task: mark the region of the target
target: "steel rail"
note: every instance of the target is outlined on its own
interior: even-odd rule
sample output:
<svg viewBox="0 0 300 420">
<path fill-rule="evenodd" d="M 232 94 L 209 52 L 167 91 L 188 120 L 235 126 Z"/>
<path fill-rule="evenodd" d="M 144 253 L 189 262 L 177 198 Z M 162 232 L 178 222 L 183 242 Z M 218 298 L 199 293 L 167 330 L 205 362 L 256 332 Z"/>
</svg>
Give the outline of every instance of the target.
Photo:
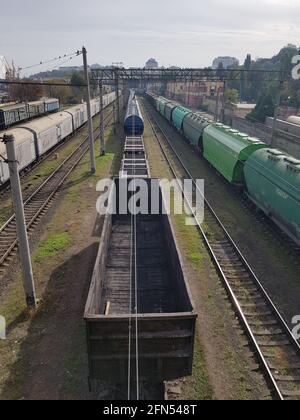
<svg viewBox="0 0 300 420">
<path fill-rule="evenodd" d="M 267 360 L 255 334 L 252 329 L 240 302 L 229 281 L 219 257 L 213 247 L 207 235 L 198 221 L 193 209 L 193 206 L 183 190 L 184 198 L 188 205 L 197 222 L 197 226 L 212 257 L 218 271 L 222 278 L 224 284 L 231 300 L 250 340 L 254 348 L 270 384 L 279 400 L 284 400 L 286 395 L 289 396 L 289 392 L 285 392 L 280 389 L 279 384 L 280 380 L 276 379 L 271 367 Z M 240 250 L 227 230 L 220 220 L 213 208 L 206 198 L 204 197 L 205 204 L 210 213 L 221 229 L 228 242 L 236 253 L 253 282 L 257 287 L 262 297 L 272 311 L 273 315 L 284 331 L 289 342 L 292 345 L 300 362 L 300 347 L 283 318 L 277 309 L 260 281 L 253 271 Z M 158 128 L 181 166 L 197 188 L 195 180 L 185 165 L 170 141 L 168 136 L 155 117 L 152 118 Z M 173 175 L 177 178 L 176 170 L 169 158 L 166 151 L 150 118 L 148 106 L 146 106 L 147 114 L 147 118 L 161 149 L 164 156 L 169 165 Z M 300 367 L 300 364 L 295 364 L 298 371 Z M 299 382 L 297 379 L 295 382 Z"/>
<path fill-rule="evenodd" d="M 26 177 L 30 175 L 32 171 L 38 167 L 44 162 L 51 157 L 57 152 L 72 141 L 76 135 L 81 133 L 85 129 L 87 128 L 87 122 L 86 122 L 68 137 L 61 142 L 56 145 L 40 157 L 27 168 L 24 168 L 20 173 L 20 179 L 26 179 Z M 10 180 L 0 185 L 0 197 L 6 194 L 10 191 Z M 104 118 L 104 124 L 112 114 L 113 110 L 111 110 L 111 113 L 107 114 Z M 103 110 L 106 111 L 110 108 L 113 103 L 109 103 Z M 99 116 L 100 113 L 97 113 L 93 118 L 93 119 Z M 66 111 L 61 111 L 64 112 Z"/>
<path fill-rule="evenodd" d="M 88 149 L 88 136 L 73 151 L 31 195 L 24 203 L 27 230 L 29 231 L 32 226 L 39 218 L 53 199 L 70 174 L 87 153 Z M 15 215 L 12 215 L 4 225 L 0 229 L 0 269 L 5 263 L 17 247 L 18 243 L 16 232 L 16 228 Z M 95 134 L 99 128 L 98 126 L 94 131 Z M 106 128 L 113 119 L 104 127 Z M 95 136 L 94 140 L 95 142 L 98 136 Z"/>
</svg>

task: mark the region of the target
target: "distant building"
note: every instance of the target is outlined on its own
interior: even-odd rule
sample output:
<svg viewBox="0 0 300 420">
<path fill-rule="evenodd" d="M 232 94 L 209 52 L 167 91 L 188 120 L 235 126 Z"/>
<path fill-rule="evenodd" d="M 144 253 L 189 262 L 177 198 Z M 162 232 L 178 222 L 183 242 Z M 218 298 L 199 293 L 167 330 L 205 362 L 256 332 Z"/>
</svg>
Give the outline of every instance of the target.
<svg viewBox="0 0 300 420">
<path fill-rule="evenodd" d="M 179 102 L 183 103 L 188 106 L 195 109 L 200 108 L 203 102 L 206 98 L 212 98 L 221 97 L 223 94 L 223 90 L 224 86 L 223 82 L 214 82 L 204 81 L 202 82 L 197 82 L 185 83 L 181 82 L 173 83 L 168 83 L 166 88 L 165 95 L 166 97 Z"/>
<path fill-rule="evenodd" d="M 226 104 L 226 106 L 225 115 L 229 115 L 231 117 L 246 118 L 247 115 L 253 111 L 256 106 L 256 104 L 241 103 L 229 103 L 231 104 Z"/>
<path fill-rule="evenodd" d="M 101 64 L 96 63 L 92 65 L 91 66 L 92 71 L 93 70 L 101 69 L 104 67 L 100 65 Z"/>
<path fill-rule="evenodd" d="M 0 79 L 5 79 L 7 75 L 11 70 L 11 69 L 5 57 L 1 55 L 0 56 Z"/>
<path fill-rule="evenodd" d="M 157 69 L 159 66 L 158 62 L 153 58 L 150 58 L 146 63 L 145 68 L 148 69 Z"/>
<path fill-rule="evenodd" d="M 60 67 L 59 66 L 58 71 L 66 73 L 74 72 L 78 71 L 82 71 L 83 70 L 83 66 L 70 66 L 66 67 Z"/>
<path fill-rule="evenodd" d="M 222 66 L 226 69 L 232 66 L 239 65 L 239 61 L 237 58 L 226 56 L 222 57 L 219 57 L 213 60 L 213 69 L 215 69 L 219 68 L 219 65 L 222 64 L 224 65 Z"/>
</svg>

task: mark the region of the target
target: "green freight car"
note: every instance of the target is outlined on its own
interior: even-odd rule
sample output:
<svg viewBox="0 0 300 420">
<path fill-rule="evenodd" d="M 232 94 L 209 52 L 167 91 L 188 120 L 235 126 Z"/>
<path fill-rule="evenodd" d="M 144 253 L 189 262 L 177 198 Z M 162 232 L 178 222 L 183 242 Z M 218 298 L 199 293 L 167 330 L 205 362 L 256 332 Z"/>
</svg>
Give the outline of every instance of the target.
<svg viewBox="0 0 300 420">
<path fill-rule="evenodd" d="M 162 116 L 165 116 L 165 109 L 166 105 L 168 102 L 168 100 L 162 97 L 159 97 L 157 101 L 157 106 L 158 110 Z"/>
<path fill-rule="evenodd" d="M 210 122 L 198 114 L 191 113 L 185 117 L 183 121 L 183 132 L 185 136 L 193 146 L 202 152 L 203 150 L 203 136 L 204 130 L 210 123 Z"/>
<path fill-rule="evenodd" d="M 172 113 L 172 122 L 176 129 L 181 132 L 183 127 L 183 121 L 186 116 L 192 112 L 188 109 L 184 107 L 180 106 L 179 106 L 175 108 Z"/>
<path fill-rule="evenodd" d="M 208 162 L 232 184 L 240 185 L 244 185 L 244 164 L 251 154 L 262 148 L 267 148 L 266 144 L 255 138 L 251 138 L 245 134 L 239 132 L 219 123 L 217 124 L 210 125 L 204 129 L 203 142 L 203 155 Z"/>
<path fill-rule="evenodd" d="M 291 157 L 276 149 L 265 149 L 254 152 L 245 164 L 244 170 L 247 193 L 251 200 L 271 218 L 297 242 L 300 246 L 300 161 Z"/>
<path fill-rule="evenodd" d="M 161 97 L 157 97 L 156 102 L 156 108 L 159 113 L 160 111 L 160 103 Z"/>
<path fill-rule="evenodd" d="M 171 123 L 172 121 L 172 116 L 173 112 L 176 108 L 180 106 L 180 104 L 175 102 L 171 102 L 171 101 L 167 103 L 165 107 L 165 115 L 164 115 L 167 120 Z"/>
</svg>

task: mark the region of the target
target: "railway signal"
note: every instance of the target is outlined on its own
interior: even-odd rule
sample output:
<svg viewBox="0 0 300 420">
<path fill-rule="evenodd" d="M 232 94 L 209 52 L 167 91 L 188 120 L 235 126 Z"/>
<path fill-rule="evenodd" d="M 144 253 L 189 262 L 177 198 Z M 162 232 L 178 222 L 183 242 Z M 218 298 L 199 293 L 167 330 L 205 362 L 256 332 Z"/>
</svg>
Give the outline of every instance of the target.
<svg viewBox="0 0 300 420">
<path fill-rule="evenodd" d="M 19 244 L 19 251 L 21 263 L 23 271 L 23 284 L 26 297 L 26 302 L 29 309 L 33 309 L 37 306 L 35 287 L 32 268 L 29 244 L 23 203 L 19 172 L 14 143 L 14 135 L 4 135 L 3 140 L 6 146 L 7 154 L 6 162 L 9 166 L 10 178 L 13 202 L 15 213 L 17 236 Z"/>
</svg>

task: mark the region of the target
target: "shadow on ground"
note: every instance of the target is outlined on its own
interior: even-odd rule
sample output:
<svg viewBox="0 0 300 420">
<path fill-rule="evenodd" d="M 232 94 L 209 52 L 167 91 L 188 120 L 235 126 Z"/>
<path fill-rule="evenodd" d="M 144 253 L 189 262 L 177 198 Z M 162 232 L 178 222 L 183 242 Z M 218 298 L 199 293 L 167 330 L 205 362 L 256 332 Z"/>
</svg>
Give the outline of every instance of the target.
<svg viewBox="0 0 300 420">
<path fill-rule="evenodd" d="M 52 273 L 45 291 L 43 304 L 39 312 L 30 322 L 28 333 L 19 350 L 18 359 L 11 368 L 10 375 L 3 388 L 0 399 L 12 399 L 16 398 L 33 399 L 88 399 L 92 397 L 88 390 L 88 372 L 85 329 L 83 318 L 84 309 L 93 268 L 93 262 L 97 256 L 98 245 L 95 243 L 72 257 Z M 8 326 L 8 340 L 16 328 L 21 327 L 25 320 L 25 315 L 21 314 Z"/>
<path fill-rule="evenodd" d="M 21 342 L 15 362 L 11 367 L 8 378 L 2 388 L 0 399 L 52 400 L 63 399 L 96 399 L 96 395 L 89 393 L 88 386 L 88 368 L 85 326 L 83 318 L 84 310 L 91 278 L 98 249 L 98 243 L 95 239 L 95 243 L 91 244 L 56 268 L 49 277 L 46 288 L 43 294 L 43 302 L 37 314 L 29 320 L 26 314 L 17 314 L 15 319 L 8 326 L 8 339 L 13 341 L 8 346 L 13 350 L 19 339 Z M 114 155 L 110 172 L 113 177 L 118 174 L 124 146 L 120 147 L 119 140 L 124 145 L 124 137 L 121 125 L 116 129 L 116 134 L 112 131 L 107 139 L 106 148 L 107 153 Z M 69 182 L 62 188 L 66 190 L 85 181 L 90 177 L 90 173 L 87 171 L 76 179 Z M 103 220 L 98 217 L 91 229 L 91 237 L 99 239 L 102 227 Z M 87 163 L 81 162 L 79 168 Z"/>
</svg>

